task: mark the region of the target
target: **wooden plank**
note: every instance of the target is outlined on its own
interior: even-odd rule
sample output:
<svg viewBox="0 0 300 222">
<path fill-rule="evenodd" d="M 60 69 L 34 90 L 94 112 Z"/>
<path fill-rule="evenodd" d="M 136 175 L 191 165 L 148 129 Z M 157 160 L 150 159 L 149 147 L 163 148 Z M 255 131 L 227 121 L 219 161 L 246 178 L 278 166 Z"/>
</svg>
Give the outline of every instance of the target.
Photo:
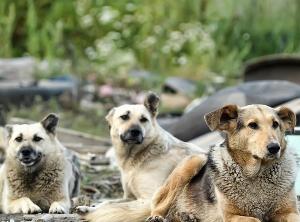
<svg viewBox="0 0 300 222">
<path fill-rule="evenodd" d="M 24 214 L 26 215 L 20 214 L 0 214 L 0 221 L 3 222 L 19 222 L 23 221 L 42 222 L 80 222 L 80 217 L 76 214 L 31 214 Z"/>
<path fill-rule="evenodd" d="M 59 139 L 66 142 L 71 141 L 71 142 L 75 141 L 72 139 L 76 139 L 76 142 L 81 143 L 87 145 L 95 146 L 100 144 L 106 146 L 111 146 L 111 142 L 110 139 L 105 138 L 96 136 L 90 134 L 84 133 L 78 131 L 62 128 L 58 128 L 58 131 L 57 129 Z"/>
<path fill-rule="evenodd" d="M 108 150 L 111 147 L 109 146 L 100 146 L 102 145 L 94 146 L 88 145 L 77 143 L 64 143 L 62 142 L 64 146 L 71 150 L 75 151 L 75 152 L 83 154 L 91 153 L 96 154 L 105 154 Z"/>
</svg>

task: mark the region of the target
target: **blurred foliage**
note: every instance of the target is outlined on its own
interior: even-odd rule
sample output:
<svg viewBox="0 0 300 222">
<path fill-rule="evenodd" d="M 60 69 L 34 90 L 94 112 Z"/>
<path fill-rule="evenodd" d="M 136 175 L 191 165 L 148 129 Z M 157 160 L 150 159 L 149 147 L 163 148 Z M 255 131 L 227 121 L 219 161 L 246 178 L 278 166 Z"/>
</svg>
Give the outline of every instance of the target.
<svg viewBox="0 0 300 222">
<path fill-rule="evenodd" d="M 70 70 L 80 74 L 95 73 L 99 81 L 110 79 L 114 82 L 127 78 L 128 71 L 132 69 L 146 69 L 163 76 L 174 75 L 180 75 L 199 80 L 216 81 L 230 83 L 240 77 L 239 71 L 244 60 L 258 56 L 276 53 L 298 53 L 300 49 L 300 0 L 246 0 L 242 1 L 230 0 L 176 0 L 154 0 L 150 1 L 128 0 L 117 1 L 99 0 L 1 0 L 0 5 L 0 52 L 0 57 L 8 57 L 29 55 L 48 60 L 62 59 L 70 65 Z"/>
</svg>

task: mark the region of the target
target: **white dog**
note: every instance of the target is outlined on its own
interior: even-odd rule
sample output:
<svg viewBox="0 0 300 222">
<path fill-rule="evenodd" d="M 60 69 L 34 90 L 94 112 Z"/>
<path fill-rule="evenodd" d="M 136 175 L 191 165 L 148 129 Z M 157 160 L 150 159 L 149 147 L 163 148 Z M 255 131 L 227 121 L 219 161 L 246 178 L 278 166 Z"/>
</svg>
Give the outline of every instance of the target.
<svg viewBox="0 0 300 222">
<path fill-rule="evenodd" d="M 1 169 L 1 208 L 4 213 L 36 213 L 40 212 L 59 213 L 68 213 L 71 206 L 71 197 L 77 195 L 79 190 L 79 172 L 76 166 L 72 162 L 73 155 L 60 143 L 56 137 L 55 131 L 58 123 L 58 118 L 55 114 L 50 114 L 40 122 L 32 124 L 14 125 L 6 126 L 7 134 L 7 138 L 6 159 Z"/>
</svg>

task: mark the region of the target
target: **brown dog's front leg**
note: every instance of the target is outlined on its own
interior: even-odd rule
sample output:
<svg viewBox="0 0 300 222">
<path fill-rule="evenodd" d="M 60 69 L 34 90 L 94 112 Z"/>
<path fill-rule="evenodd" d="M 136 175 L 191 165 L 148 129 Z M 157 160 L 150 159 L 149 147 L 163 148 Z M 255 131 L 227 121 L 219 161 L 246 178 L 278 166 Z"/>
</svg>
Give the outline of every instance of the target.
<svg viewBox="0 0 300 222">
<path fill-rule="evenodd" d="M 282 214 L 274 216 L 275 217 L 271 220 L 274 222 L 300 222 L 300 218 L 299 214 L 295 213 L 290 213 L 286 214 Z"/>
<path fill-rule="evenodd" d="M 175 204 L 176 198 L 181 192 L 186 184 L 188 184 L 190 181 L 199 171 L 205 164 L 207 160 L 206 156 L 202 154 L 197 155 L 193 155 L 185 158 L 173 171 L 169 176 L 164 184 L 159 189 L 155 194 L 152 203 L 151 218 L 155 218 L 158 215 L 160 219 L 166 216 L 172 204 Z"/>
<path fill-rule="evenodd" d="M 291 191 L 290 191 L 286 198 L 282 200 L 278 206 L 278 208 L 275 212 L 270 218 L 270 221 L 275 222 L 300 222 L 300 216 L 297 208 L 297 204 L 296 195 L 294 189 Z"/>
</svg>

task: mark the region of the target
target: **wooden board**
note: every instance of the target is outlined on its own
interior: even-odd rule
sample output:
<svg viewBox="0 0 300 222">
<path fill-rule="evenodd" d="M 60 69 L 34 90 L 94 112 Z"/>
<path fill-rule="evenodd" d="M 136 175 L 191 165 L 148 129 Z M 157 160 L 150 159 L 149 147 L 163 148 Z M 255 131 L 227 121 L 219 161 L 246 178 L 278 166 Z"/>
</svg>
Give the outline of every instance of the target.
<svg viewBox="0 0 300 222">
<path fill-rule="evenodd" d="M 33 215 L 11 214 L 0 214 L 0 221 L 3 222 L 21 222 L 25 221 L 40 222 L 80 222 L 80 219 L 78 215 L 74 214 L 41 214 Z"/>
</svg>

